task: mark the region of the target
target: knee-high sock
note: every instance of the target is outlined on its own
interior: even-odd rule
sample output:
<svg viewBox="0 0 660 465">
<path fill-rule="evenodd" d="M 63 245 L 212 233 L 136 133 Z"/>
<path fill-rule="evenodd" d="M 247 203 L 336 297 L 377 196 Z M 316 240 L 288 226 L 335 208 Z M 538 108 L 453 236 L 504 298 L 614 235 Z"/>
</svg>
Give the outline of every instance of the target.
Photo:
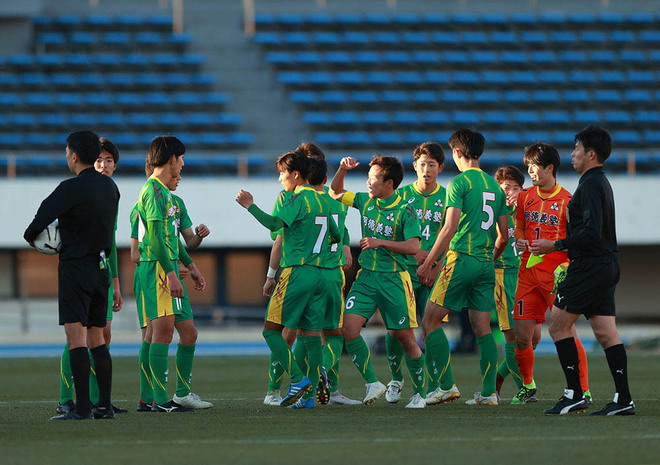
<svg viewBox="0 0 660 465">
<path fill-rule="evenodd" d="M 451 353 L 449 343 L 443 328 L 438 328 L 427 334 L 426 348 L 427 352 L 426 357 L 432 356 L 432 367 L 429 374 L 430 383 L 440 384 L 441 389 L 446 390 L 450 389 L 454 384 L 454 380 L 451 365 Z"/>
<path fill-rule="evenodd" d="M 169 344 L 151 342 L 149 357 L 151 376 L 152 374 L 154 399 L 157 404 L 166 404 L 169 400 L 167 386 L 169 365 L 168 354 Z"/>
<path fill-rule="evenodd" d="M 480 366 L 482 377 L 482 396 L 489 396 L 496 393 L 496 379 L 498 351 L 492 332 L 476 339 L 480 350 Z"/>
<path fill-rule="evenodd" d="M 567 384 L 567 388 L 573 391 L 573 400 L 582 399 L 582 393 L 579 376 L 579 372 L 578 351 L 572 336 L 555 342 L 556 347 L 559 360 L 565 375 Z"/>
<path fill-rule="evenodd" d="M 420 357 L 412 358 L 406 355 L 405 357 L 407 366 L 411 379 L 414 394 L 420 394 L 424 399 L 426 392 L 425 360 L 423 352 Z"/>
<path fill-rule="evenodd" d="M 306 347 L 308 371 L 307 377 L 309 378 L 313 385 L 318 385 L 320 378 L 320 371 L 323 359 L 323 348 L 322 341 L 320 336 L 303 336 L 303 342 Z M 306 400 L 308 398 L 314 397 L 316 390 L 313 389 L 305 395 Z"/>
<path fill-rule="evenodd" d="M 515 342 L 507 342 L 505 345 L 505 360 L 508 371 L 512 376 L 519 390 L 523 386 L 523 382 L 522 376 L 519 369 L 515 352 Z"/>
<path fill-rule="evenodd" d="M 268 389 L 269 391 L 276 390 L 280 390 L 283 377 L 284 377 L 285 370 L 281 362 L 275 358 L 273 353 L 271 352 L 270 356 L 269 371 L 269 380 Z"/>
<path fill-rule="evenodd" d="M 534 381 L 533 373 L 534 361 L 534 351 L 531 345 L 526 348 L 521 350 L 515 347 L 515 356 L 520 373 L 522 377 L 522 381 L 524 385 L 531 385 Z"/>
<path fill-rule="evenodd" d="M 192 371 L 194 360 L 195 344 L 189 345 L 184 345 L 179 343 L 177 346 L 176 359 L 177 384 L 176 387 L 176 395 L 180 397 L 184 397 L 190 393 L 191 389 L 191 385 Z"/>
<path fill-rule="evenodd" d="M 358 370 L 367 383 L 377 382 L 378 380 L 375 374 L 371 360 L 371 355 L 368 347 L 363 338 L 360 335 L 359 337 L 351 341 L 346 342 L 347 349 L 353 361 Z"/>
<path fill-rule="evenodd" d="M 397 381 L 403 381 L 403 375 L 401 370 L 404 352 L 403 348 L 398 340 L 387 332 L 385 338 L 385 343 L 389 367 L 391 372 L 392 380 Z"/>
<path fill-rule="evenodd" d="M 76 395 L 76 412 L 80 415 L 86 417 L 91 411 L 91 406 L 89 396 L 90 357 L 87 347 L 80 347 L 69 351 L 69 355 L 72 375 L 74 380 L 74 384 Z"/>
<path fill-rule="evenodd" d="M 580 384 L 583 392 L 589 391 L 588 366 L 587 357 L 585 349 L 579 338 L 575 338 L 575 344 L 577 348 L 578 352 L 580 382 Z"/>
<path fill-rule="evenodd" d="M 68 344 L 63 347 L 64 349 L 61 357 L 60 366 L 60 398 L 59 403 L 62 404 L 73 400 L 74 388 L 74 384 L 71 367 Z"/>
<path fill-rule="evenodd" d="M 343 349 L 344 339 L 342 335 L 330 335 L 325 337 L 326 344 L 323 348 L 323 366 L 325 367 L 330 387 L 330 392 L 335 392 L 338 390 L 339 368 L 339 363 Z"/>
<path fill-rule="evenodd" d="M 112 360 L 107 344 L 103 344 L 90 350 L 94 363 L 96 374 L 96 381 L 98 385 L 99 396 L 98 403 L 99 407 L 104 407 L 111 408 L 112 367 Z"/>
<path fill-rule="evenodd" d="M 266 342 L 269 347 L 274 358 L 280 362 L 285 370 L 289 373 L 293 383 L 301 382 L 304 376 L 303 373 L 293 359 L 293 355 L 289 346 L 282 336 L 281 331 L 273 330 L 264 330 L 262 333 Z"/>
<path fill-rule="evenodd" d="M 142 341 L 139 353 L 139 368 L 140 390 L 140 400 L 145 403 L 149 404 L 153 402 L 154 398 L 152 378 L 149 359 L 150 348 L 151 344 L 146 341 Z"/>
<path fill-rule="evenodd" d="M 607 348 L 605 351 L 608 363 L 615 385 L 618 396 L 616 401 L 620 404 L 627 405 L 632 401 L 628 380 L 627 369 L 627 356 L 625 348 L 623 344 L 620 344 Z"/>
<path fill-rule="evenodd" d="M 90 377 L 89 381 L 90 391 L 90 402 L 94 405 L 99 405 L 100 393 L 96 373 L 95 361 L 93 356 L 91 356 L 91 350 L 90 353 Z"/>
<path fill-rule="evenodd" d="M 306 374 L 308 371 L 307 349 L 302 335 L 297 335 L 296 338 L 295 345 L 293 349 L 293 354 L 295 361 L 300 369 L 302 373 Z"/>
</svg>

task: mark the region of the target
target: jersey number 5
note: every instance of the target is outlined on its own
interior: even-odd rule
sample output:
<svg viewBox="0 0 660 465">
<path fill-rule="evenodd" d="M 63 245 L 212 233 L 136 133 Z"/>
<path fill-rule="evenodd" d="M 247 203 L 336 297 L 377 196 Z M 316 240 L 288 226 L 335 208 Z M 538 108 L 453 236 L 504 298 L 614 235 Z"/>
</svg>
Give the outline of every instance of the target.
<svg viewBox="0 0 660 465">
<path fill-rule="evenodd" d="M 489 230 L 493 224 L 494 220 L 494 211 L 492 206 L 487 203 L 489 201 L 494 202 L 496 197 L 494 193 L 490 192 L 483 192 L 483 198 L 482 211 L 487 214 L 488 217 L 486 221 L 481 221 L 481 228 L 484 230 Z"/>
</svg>

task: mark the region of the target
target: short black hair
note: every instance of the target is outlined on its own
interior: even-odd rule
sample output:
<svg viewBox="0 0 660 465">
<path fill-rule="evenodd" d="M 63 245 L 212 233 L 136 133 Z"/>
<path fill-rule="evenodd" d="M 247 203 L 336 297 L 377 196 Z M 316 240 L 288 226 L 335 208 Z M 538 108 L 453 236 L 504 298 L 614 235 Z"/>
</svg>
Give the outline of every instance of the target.
<svg viewBox="0 0 660 465">
<path fill-rule="evenodd" d="M 177 137 L 170 135 L 156 136 L 151 142 L 148 149 L 147 162 L 154 167 L 158 167 L 165 166 L 173 156 L 179 157 L 185 154 L 185 146 Z"/>
<path fill-rule="evenodd" d="M 278 171 L 282 171 L 284 170 L 289 172 L 298 171 L 303 179 L 307 180 L 310 173 L 310 163 L 309 158 L 300 152 L 296 151 L 292 152 L 288 152 L 282 155 L 277 159 L 276 164 Z"/>
<path fill-rule="evenodd" d="M 610 133 L 602 127 L 595 125 L 589 125 L 573 137 L 576 143 L 581 142 L 586 153 L 592 150 L 596 153 L 599 162 L 602 163 L 610 156 L 613 146 L 612 139 Z"/>
<path fill-rule="evenodd" d="M 495 172 L 495 179 L 498 184 L 500 184 L 506 180 L 510 180 L 515 182 L 522 188 L 524 184 L 524 176 L 522 172 L 516 167 L 512 165 L 501 167 Z"/>
<path fill-rule="evenodd" d="M 553 177 L 556 177 L 561 162 L 559 154 L 556 148 L 552 145 L 541 142 L 538 142 L 525 148 L 524 156 L 523 160 L 526 166 L 532 164 L 544 167 L 545 168 L 551 164 L 553 165 Z"/>
<path fill-rule="evenodd" d="M 413 155 L 414 160 L 417 161 L 422 155 L 426 155 L 432 158 L 437 161 L 439 165 L 443 164 L 445 160 L 445 155 L 441 145 L 435 142 L 426 142 L 421 144 L 415 148 Z"/>
<path fill-rule="evenodd" d="M 310 163 L 310 169 L 309 174 L 307 180 L 310 185 L 315 186 L 324 184 L 326 179 L 327 171 L 327 162 L 323 159 L 317 156 L 308 156 Z"/>
<path fill-rule="evenodd" d="M 453 133 L 448 142 L 448 144 L 451 148 L 460 150 L 462 154 L 465 158 L 478 160 L 483 152 L 485 144 L 485 139 L 482 134 L 474 130 L 466 128 L 457 130 Z"/>
<path fill-rule="evenodd" d="M 106 152 L 111 155 L 113 159 L 115 164 L 117 164 L 119 160 L 119 152 L 117 146 L 108 139 L 101 136 L 100 140 L 101 148 L 101 152 Z"/>
<path fill-rule="evenodd" d="M 321 159 L 325 160 L 325 155 L 319 146 L 314 143 L 310 142 L 303 142 L 296 148 L 296 151 L 300 152 L 309 157 L 317 157 Z"/>
<path fill-rule="evenodd" d="M 71 153 L 76 153 L 82 164 L 87 165 L 93 165 L 101 152 L 101 146 L 98 135 L 91 131 L 78 131 L 70 133 L 66 140 L 66 144 Z"/>
<path fill-rule="evenodd" d="M 397 189 L 403 179 L 404 173 L 404 169 L 400 160 L 391 156 L 384 156 L 379 154 L 375 154 L 369 164 L 369 166 L 379 166 L 383 173 L 383 182 L 392 179 L 393 181 L 393 188 Z"/>
</svg>

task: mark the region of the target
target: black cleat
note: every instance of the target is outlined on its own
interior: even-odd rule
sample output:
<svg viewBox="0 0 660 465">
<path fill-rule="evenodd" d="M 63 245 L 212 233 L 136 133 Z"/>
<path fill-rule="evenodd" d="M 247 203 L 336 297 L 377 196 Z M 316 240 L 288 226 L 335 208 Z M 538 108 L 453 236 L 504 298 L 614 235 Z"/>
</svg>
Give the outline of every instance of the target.
<svg viewBox="0 0 660 465">
<path fill-rule="evenodd" d="M 79 415 L 75 410 L 69 412 L 61 415 L 55 416 L 50 418 L 50 420 L 90 420 L 94 419 L 94 416 L 91 412 L 86 416 Z"/>
<path fill-rule="evenodd" d="M 101 407 L 97 406 L 92 409 L 92 414 L 93 412 L 94 419 L 113 419 L 115 418 L 114 411 L 112 407 Z"/>
<path fill-rule="evenodd" d="M 553 407 L 542 412 L 546 415 L 564 415 L 568 413 L 574 412 L 583 413 L 587 409 L 589 405 L 586 399 L 582 398 L 574 400 L 568 397 L 567 394 L 571 394 L 569 390 L 565 390 L 565 394 L 560 399 L 558 403 Z"/>
<path fill-rule="evenodd" d="M 591 415 L 598 416 L 618 416 L 635 415 L 636 412 L 634 404 L 632 400 L 628 405 L 611 402 L 604 407 L 600 410 L 591 413 Z"/>
<path fill-rule="evenodd" d="M 153 402 L 149 403 L 146 403 L 141 400 L 139 400 L 137 407 L 137 411 L 140 412 L 152 412 L 153 410 L 152 411 Z"/>
<path fill-rule="evenodd" d="M 194 408 L 186 407 L 176 404 L 171 400 L 164 404 L 157 404 L 155 400 L 152 406 L 152 411 L 155 412 L 173 413 L 174 412 L 189 412 L 194 411 Z"/>
<path fill-rule="evenodd" d="M 320 405 L 328 405 L 330 398 L 330 391 L 329 384 L 326 371 L 324 367 L 321 367 L 320 379 L 317 388 L 316 395 L 316 399 Z"/>
<path fill-rule="evenodd" d="M 114 405 L 112 405 L 112 408 L 115 414 L 123 414 L 128 413 L 128 411 L 127 409 L 123 409 L 118 407 Z"/>
<path fill-rule="evenodd" d="M 56 413 L 60 414 L 60 415 L 69 413 L 75 409 L 75 404 L 73 400 L 69 400 L 63 404 L 58 402 L 58 406 L 56 410 Z"/>
</svg>

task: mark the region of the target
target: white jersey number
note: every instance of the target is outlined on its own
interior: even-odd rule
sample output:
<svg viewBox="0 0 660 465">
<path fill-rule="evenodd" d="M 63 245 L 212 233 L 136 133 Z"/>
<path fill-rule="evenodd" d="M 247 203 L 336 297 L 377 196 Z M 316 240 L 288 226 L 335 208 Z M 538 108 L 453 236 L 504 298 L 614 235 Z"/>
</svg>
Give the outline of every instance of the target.
<svg viewBox="0 0 660 465">
<path fill-rule="evenodd" d="M 481 228 L 484 230 L 489 230 L 493 224 L 494 220 L 494 214 L 493 207 L 486 202 L 491 201 L 495 201 L 495 194 L 491 192 L 483 192 L 483 198 L 482 211 L 488 215 L 487 221 L 481 221 Z"/>
</svg>

